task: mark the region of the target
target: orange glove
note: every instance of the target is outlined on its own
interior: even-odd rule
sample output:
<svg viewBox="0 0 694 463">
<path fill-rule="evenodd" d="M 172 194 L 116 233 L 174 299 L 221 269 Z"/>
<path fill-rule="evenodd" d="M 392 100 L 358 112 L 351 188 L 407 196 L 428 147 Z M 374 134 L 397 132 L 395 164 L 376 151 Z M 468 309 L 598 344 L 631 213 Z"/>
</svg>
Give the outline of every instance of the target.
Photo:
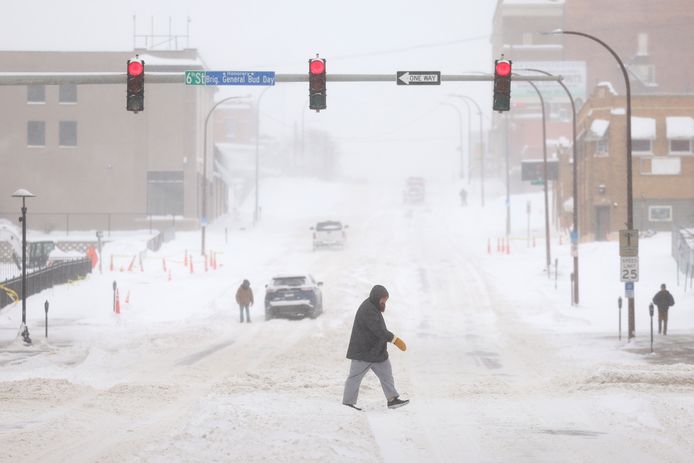
<svg viewBox="0 0 694 463">
<path fill-rule="evenodd" d="M 406 351 L 407 348 L 405 342 L 401 339 L 397 337 L 394 337 L 392 343 L 402 351 Z"/>
</svg>

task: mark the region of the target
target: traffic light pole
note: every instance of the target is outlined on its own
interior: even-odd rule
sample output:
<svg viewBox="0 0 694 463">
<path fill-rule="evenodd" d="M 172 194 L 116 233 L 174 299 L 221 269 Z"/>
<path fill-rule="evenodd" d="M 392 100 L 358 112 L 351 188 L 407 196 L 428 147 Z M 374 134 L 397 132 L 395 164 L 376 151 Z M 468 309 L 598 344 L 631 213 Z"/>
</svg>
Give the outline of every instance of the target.
<svg viewBox="0 0 694 463">
<path fill-rule="evenodd" d="M 575 101 L 567 86 L 559 79 L 558 83 L 564 90 L 570 101 L 572 109 L 572 171 L 573 183 L 572 188 L 573 202 L 572 206 L 573 220 L 572 248 L 573 264 L 573 304 L 578 305 L 580 300 L 579 295 L 579 269 L 578 246 L 580 239 L 579 227 L 578 182 L 578 167 L 576 135 L 576 112 Z M 531 68 L 518 69 L 522 71 L 537 72 L 549 76 L 553 74 L 543 70 Z"/>
<path fill-rule="evenodd" d="M 207 151 L 208 151 L 207 144 L 208 124 L 211 116 L 216 108 L 230 100 L 249 98 L 246 96 L 234 96 L 225 98 L 216 103 L 208 112 L 205 119 L 204 124 L 203 141 L 204 139 L 203 150 L 203 170 L 202 193 L 202 197 L 201 232 L 201 255 L 206 255 L 206 229 L 208 220 L 207 213 L 207 156 L 208 158 Z"/>
<path fill-rule="evenodd" d="M 460 95 L 454 94 L 453 97 L 459 98 L 464 101 L 474 104 L 477 110 L 479 118 L 480 146 L 480 161 L 481 205 L 483 207 L 485 206 L 484 171 L 485 171 L 484 166 L 484 142 L 483 119 L 483 115 L 480 107 L 478 103 L 473 99 L 465 95 Z"/>
<path fill-rule="evenodd" d="M 549 221 L 548 180 L 547 148 L 546 131 L 546 111 L 544 99 L 541 93 L 537 87 L 533 82 L 528 82 L 536 92 L 540 100 L 542 117 L 543 161 L 543 191 L 544 195 L 545 223 L 546 265 L 547 276 L 550 277 L 551 255 L 550 230 Z"/>
<path fill-rule="evenodd" d="M 15 85 L 44 85 L 77 84 L 81 85 L 96 84 L 126 84 L 127 73 L 119 72 L 49 73 L 27 72 L 5 72 L 0 75 L 0 86 Z M 328 74 L 326 78 L 328 82 L 396 82 L 396 74 Z M 174 84 L 185 85 L 185 72 L 147 72 L 147 84 Z M 492 74 L 472 74 L 450 75 L 441 74 L 441 82 L 485 82 L 495 80 Z M 275 83 L 287 83 L 308 82 L 308 74 L 276 74 Z M 513 76 L 515 81 L 562 81 L 562 76 Z"/>
</svg>

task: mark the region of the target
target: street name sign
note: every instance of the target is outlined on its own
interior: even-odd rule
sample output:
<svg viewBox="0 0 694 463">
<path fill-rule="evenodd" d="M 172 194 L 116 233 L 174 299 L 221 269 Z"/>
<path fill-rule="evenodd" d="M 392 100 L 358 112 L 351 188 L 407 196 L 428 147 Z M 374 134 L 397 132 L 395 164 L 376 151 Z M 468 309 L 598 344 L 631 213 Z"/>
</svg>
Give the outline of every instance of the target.
<svg viewBox="0 0 694 463">
<path fill-rule="evenodd" d="M 275 86 L 275 72 L 261 71 L 205 71 L 196 70 L 192 71 L 185 71 L 185 85 L 216 86 Z"/>
<path fill-rule="evenodd" d="M 441 71 L 397 71 L 396 81 L 397 85 L 440 85 L 441 81 Z"/>
<path fill-rule="evenodd" d="M 620 257 L 634 257 L 638 256 L 638 230 L 620 230 L 619 234 L 620 248 Z"/>
<path fill-rule="evenodd" d="M 620 268 L 621 280 L 623 282 L 639 282 L 639 261 L 638 257 L 621 257 L 621 264 Z"/>
</svg>

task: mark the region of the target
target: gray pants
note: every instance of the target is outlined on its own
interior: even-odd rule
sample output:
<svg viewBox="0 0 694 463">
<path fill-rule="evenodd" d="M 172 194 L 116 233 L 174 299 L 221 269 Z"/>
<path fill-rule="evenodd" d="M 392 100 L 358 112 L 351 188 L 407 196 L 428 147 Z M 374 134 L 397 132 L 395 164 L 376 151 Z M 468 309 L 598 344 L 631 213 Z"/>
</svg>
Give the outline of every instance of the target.
<svg viewBox="0 0 694 463">
<path fill-rule="evenodd" d="M 343 399 L 343 404 L 355 405 L 357 401 L 360 385 L 363 378 L 369 370 L 372 370 L 378 377 L 384 393 L 388 401 L 400 396 L 395 388 L 391 364 L 388 358 L 384 362 L 373 363 L 357 360 L 351 360 L 350 370 L 349 375 L 345 383 Z"/>
</svg>

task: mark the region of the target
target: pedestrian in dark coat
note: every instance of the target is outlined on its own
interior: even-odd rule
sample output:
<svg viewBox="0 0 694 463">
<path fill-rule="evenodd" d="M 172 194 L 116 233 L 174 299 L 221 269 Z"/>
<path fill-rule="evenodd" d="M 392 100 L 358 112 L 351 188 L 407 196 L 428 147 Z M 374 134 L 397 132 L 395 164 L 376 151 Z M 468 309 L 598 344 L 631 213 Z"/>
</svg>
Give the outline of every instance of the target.
<svg viewBox="0 0 694 463">
<path fill-rule="evenodd" d="M 675 304 L 674 298 L 669 291 L 667 291 L 665 284 L 661 284 L 661 290 L 653 297 L 652 301 L 658 308 L 658 333 L 660 334 L 667 335 L 668 312 L 670 307 Z"/>
<path fill-rule="evenodd" d="M 245 279 L 242 283 L 237 290 L 236 295 L 236 302 L 238 303 L 240 312 L 240 322 L 243 323 L 244 321 L 244 311 L 245 309 L 246 320 L 249 324 L 251 322 L 249 312 L 249 306 L 254 304 L 254 298 L 252 289 L 250 288 L 250 284 L 249 280 Z"/>
<path fill-rule="evenodd" d="M 407 404 L 410 400 L 399 400 L 399 394 L 395 388 L 391 365 L 388 357 L 387 343 L 391 342 L 404 352 L 407 348 L 404 342 L 387 329 L 382 313 L 385 309 L 389 294 L 385 287 L 376 284 L 372 289 L 368 298 L 360 305 L 355 316 L 346 358 L 351 359 L 350 372 L 345 384 L 343 399 L 343 404 L 359 410 L 356 406 L 360 384 L 367 371 L 372 370 L 378 377 L 387 400 L 387 406 L 393 409 Z"/>
</svg>

